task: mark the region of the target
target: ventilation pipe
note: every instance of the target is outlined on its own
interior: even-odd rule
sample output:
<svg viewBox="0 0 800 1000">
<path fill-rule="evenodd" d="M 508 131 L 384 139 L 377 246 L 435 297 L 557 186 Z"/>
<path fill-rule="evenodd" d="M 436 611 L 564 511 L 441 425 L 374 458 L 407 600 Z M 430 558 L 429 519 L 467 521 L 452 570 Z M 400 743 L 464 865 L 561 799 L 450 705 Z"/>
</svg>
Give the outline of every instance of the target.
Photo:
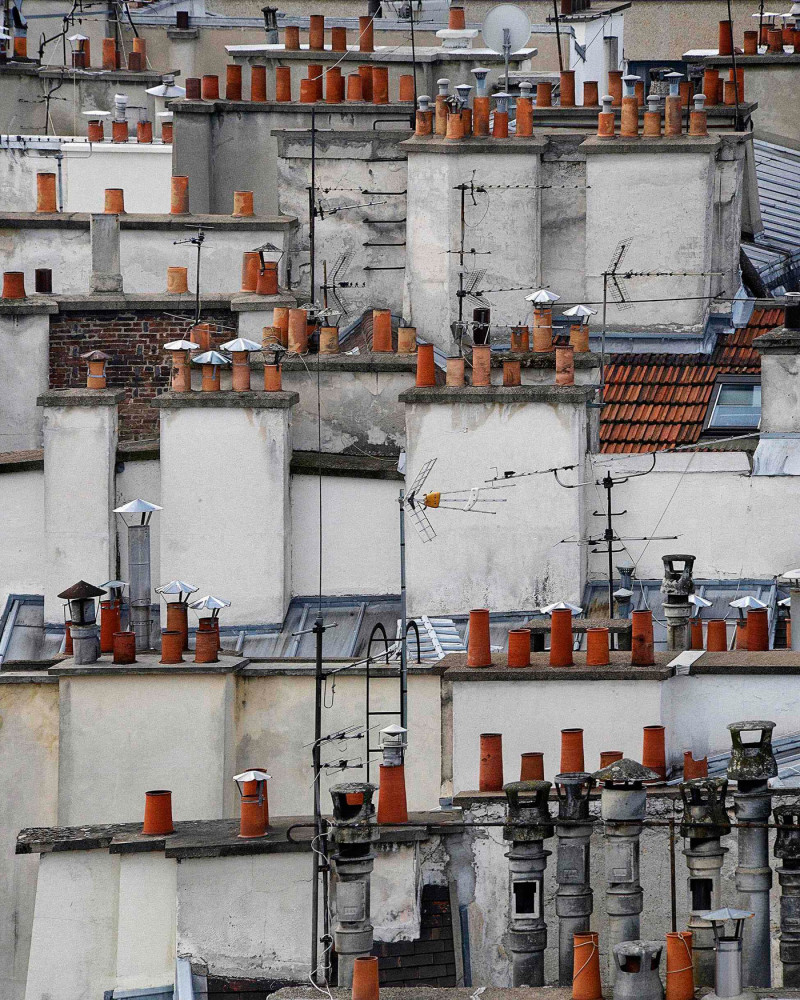
<svg viewBox="0 0 800 1000">
<path fill-rule="evenodd" d="M 559 925 L 559 982 L 561 986 L 571 986 L 574 970 L 574 935 L 588 933 L 590 928 L 590 919 L 593 907 L 593 895 L 590 883 L 590 844 L 593 822 L 589 814 L 589 795 L 595 783 L 593 775 L 583 772 L 558 774 L 554 780 L 558 799 L 558 819 L 560 823 L 556 828 L 558 843 L 556 881 L 558 885 L 555 904 Z"/>
<path fill-rule="evenodd" d="M 137 499 L 113 510 L 120 515 L 128 530 L 128 565 L 130 613 L 130 626 L 135 635 L 137 652 L 151 649 L 150 637 L 151 617 L 151 572 L 150 521 L 153 513 L 163 508 L 141 499 Z"/>
</svg>

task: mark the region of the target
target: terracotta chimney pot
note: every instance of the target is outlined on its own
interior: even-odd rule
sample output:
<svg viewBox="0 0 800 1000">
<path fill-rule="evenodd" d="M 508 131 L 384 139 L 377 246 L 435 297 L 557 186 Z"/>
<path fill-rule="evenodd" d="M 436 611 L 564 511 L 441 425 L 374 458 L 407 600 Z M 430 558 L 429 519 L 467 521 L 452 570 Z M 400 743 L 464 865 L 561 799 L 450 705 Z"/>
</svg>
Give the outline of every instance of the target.
<svg viewBox="0 0 800 1000">
<path fill-rule="evenodd" d="M 509 134 L 509 113 L 495 110 L 493 120 L 493 129 L 492 134 L 494 138 L 508 138 Z"/>
<path fill-rule="evenodd" d="M 569 773 L 584 772 L 585 768 L 583 739 L 585 731 L 581 728 L 561 729 L 561 744 L 560 773 Z"/>
<path fill-rule="evenodd" d="M 602 998 L 599 962 L 599 936 L 597 932 L 576 933 L 573 937 L 573 977 L 572 994 L 573 1000 L 598 1000 Z"/>
<path fill-rule="evenodd" d="M 113 653 L 112 662 L 116 664 L 126 665 L 136 662 L 136 650 L 135 633 L 132 631 L 122 631 L 114 633 L 112 647 Z"/>
<path fill-rule="evenodd" d="M 114 38 L 103 38 L 102 43 L 102 69 L 107 70 L 117 70 L 117 55 L 116 42 Z"/>
<path fill-rule="evenodd" d="M 174 266 L 167 267 L 167 292 L 170 294 L 184 294 L 188 293 L 188 267 Z"/>
<path fill-rule="evenodd" d="M 758 55 L 758 31 L 749 30 L 744 32 L 744 39 L 743 50 L 745 55 Z"/>
<path fill-rule="evenodd" d="M 769 645 L 768 609 L 750 609 L 747 614 L 747 647 L 749 651 L 768 651 Z"/>
<path fill-rule="evenodd" d="M 281 391 L 282 387 L 281 372 L 281 366 L 274 364 L 265 364 L 264 369 L 264 391 L 273 392 Z"/>
<path fill-rule="evenodd" d="M 317 90 L 316 81 L 308 78 L 304 78 L 300 80 L 300 103 L 315 103 L 317 99 Z"/>
<path fill-rule="evenodd" d="M 587 324 L 579 323 L 570 325 L 570 330 L 569 341 L 575 352 L 576 353 L 587 353 L 590 347 L 589 340 L 589 329 Z"/>
<path fill-rule="evenodd" d="M 480 734 L 480 756 L 479 791 L 498 792 L 503 790 L 503 769 L 502 734 L 496 733 Z"/>
<path fill-rule="evenodd" d="M 684 751 L 684 772 L 683 777 L 685 782 L 686 781 L 696 778 L 708 777 L 708 765 L 707 756 L 695 761 L 691 749 Z"/>
<path fill-rule="evenodd" d="M 473 99 L 473 135 L 486 138 L 489 134 L 490 116 L 490 98 L 487 96 L 475 96 Z"/>
<path fill-rule="evenodd" d="M 195 663 L 213 663 L 218 662 L 218 639 L 215 631 L 202 631 L 198 629 L 196 633 Z M 212 366 L 203 366 L 204 369 Z"/>
<path fill-rule="evenodd" d="M 488 609 L 474 609 L 470 611 L 467 654 L 467 667 L 480 668 L 491 666 L 490 636 L 489 625 L 490 617 Z"/>
<path fill-rule="evenodd" d="M 573 647 L 572 614 L 571 609 L 554 609 L 551 614 L 550 649 L 549 663 L 551 667 L 568 667 L 573 665 Z"/>
<path fill-rule="evenodd" d="M 446 361 L 446 379 L 445 383 L 447 387 L 463 387 L 465 383 L 465 362 L 463 357 L 448 357 Z"/>
<path fill-rule="evenodd" d="M 472 352 L 472 385 L 475 387 L 487 387 L 491 385 L 491 347 L 488 345 L 474 345 Z"/>
<path fill-rule="evenodd" d="M 649 666 L 654 664 L 653 627 L 651 610 L 644 609 L 632 611 L 632 641 L 631 664 L 635 666 Z"/>
<path fill-rule="evenodd" d="M 161 658 L 159 662 L 166 664 L 177 664 L 183 662 L 182 652 L 183 650 L 183 637 L 180 631 L 166 630 L 162 630 L 161 637 Z"/>
<path fill-rule="evenodd" d="M 90 142 L 104 142 L 104 128 L 102 120 L 89 120 L 87 127 L 87 137 Z"/>
<path fill-rule="evenodd" d="M 359 102 L 363 101 L 362 79 L 358 72 L 348 74 L 346 88 L 346 100 L 349 102 Z"/>
<path fill-rule="evenodd" d="M 726 622 L 721 619 L 710 619 L 707 623 L 706 648 L 708 652 L 723 652 L 727 651 L 727 631 Z"/>
<path fill-rule="evenodd" d="M 448 13 L 448 30 L 465 30 L 466 25 L 465 8 L 459 5 L 450 5 Z"/>
<path fill-rule="evenodd" d="M 434 354 L 434 349 L 432 344 L 419 344 L 417 351 L 417 359 L 416 382 L 416 387 L 435 387 L 436 381 Z"/>
<path fill-rule="evenodd" d="M 113 636 L 115 632 L 119 632 L 121 627 L 120 620 L 120 605 L 118 600 L 107 600 L 100 602 L 101 613 L 100 618 L 100 650 L 101 654 L 113 652 Z"/>
<path fill-rule="evenodd" d="M 249 217 L 254 215 L 253 191 L 234 191 L 233 198 L 233 217 Z"/>
<path fill-rule="evenodd" d="M 355 958 L 353 965 L 352 1000 L 379 1000 L 379 987 L 378 958 L 373 956 Z"/>
<path fill-rule="evenodd" d="M 36 211 L 42 213 L 53 213 L 58 212 L 56 194 L 56 173 L 39 173 L 36 175 L 37 183 L 37 204 Z"/>
<path fill-rule="evenodd" d="M 639 133 L 639 107 L 638 102 L 635 96 L 624 96 L 622 99 L 620 132 L 620 136 L 627 137 L 637 137 Z"/>
<path fill-rule="evenodd" d="M 552 107 L 552 84 L 548 82 L 538 82 L 536 90 L 536 107 Z"/>
<path fill-rule="evenodd" d="M 315 100 L 322 101 L 324 97 L 324 67 L 319 64 L 308 64 L 307 78 L 314 84 L 315 90 Z"/>
<path fill-rule="evenodd" d="M 299 26 L 286 26 L 284 29 L 284 49 L 287 51 L 296 51 L 300 50 L 300 31 Z"/>
<path fill-rule="evenodd" d="M 369 65 L 363 65 L 358 67 L 358 71 L 362 84 L 362 97 L 365 102 L 372 102 L 372 67 Z"/>
<path fill-rule="evenodd" d="M 530 666 L 531 638 L 531 634 L 530 629 L 515 629 L 508 632 L 508 653 L 507 662 L 509 668 L 522 668 Z"/>
<path fill-rule="evenodd" d="M 565 70 L 560 73 L 560 107 L 575 107 L 575 73 L 571 70 Z"/>
<path fill-rule="evenodd" d="M 142 835 L 163 836 L 172 834 L 174 830 L 172 817 L 171 790 L 155 790 L 146 792 L 144 819 Z"/>
<path fill-rule="evenodd" d="M 251 70 L 251 83 L 250 98 L 252 102 L 257 102 L 262 103 L 267 101 L 267 73 L 265 65 L 254 65 Z"/>
<path fill-rule="evenodd" d="M 623 85 L 622 81 L 623 71 L 619 70 L 610 70 L 608 73 L 608 92 L 612 98 L 612 107 L 621 107 L 623 90 Z"/>
<path fill-rule="evenodd" d="M 690 622 L 690 648 L 694 650 L 700 650 L 704 649 L 703 634 L 703 624 L 702 619 L 692 619 Z"/>
<path fill-rule="evenodd" d="M 288 102 L 292 101 L 291 71 L 290 67 L 277 67 L 275 71 L 275 98 L 276 102 Z"/>
<path fill-rule="evenodd" d="M 557 346 L 555 349 L 555 383 L 558 385 L 574 385 L 574 347 L 570 345 L 567 346 Z"/>
<path fill-rule="evenodd" d="M 186 92 L 185 97 L 188 100 L 200 100 L 202 90 L 200 78 L 187 78 L 185 81 L 185 88 Z"/>
<path fill-rule="evenodd" d="M 124 193 L 122 189 L 113 188 L 111 189 L 105 189 L 105 203 L 104 212 L 107 214 L 125 214 L 124 201 Z"/>
<path fill-rule="evenodd" d="M 263 295 L 278 295 L 278 266 L 277 262 L 273 262 L 265 261 L 263 267 L 259 267 L 256 290 L 256 294 Z"/>
<path fill-rule="evenodd" d="M 583 107 L 594 107 L 599 105 L 599 90 L 597 81 L 584 81 L 583 88 Z"/>
<path fill-rule="evenodd" d="M 372 66 L 372 104 L 389 104 L 389 91 L 388 66 Z"/>
<path fill-rule="evenodd" d="M 718 55 L 723 56 L 730 56 L 733 52 L 733 39 L 731 22 L 727 20 L 719 20 L 718 45 Z"/>
<path fill-rule="evenodd" d="M 521 385 L 521 365 L 519 360 L 504 360 L 503 365 L 503 385 L 507 387 L 516 387 Z"/>
<path fill-rule="evenodd" d="M 2 298 L 7 300 L 10 299 L 22 299 L 26 298 L 24 283 L 24 272 L 8 271 L 3 273 L 3 285 Z"/>
<path fill-rule="evenodd" d="M 528 353 L 530 350 L 530 333 L 527 326 L 520 326 L 512 329 L 511 334 L 511 351 L 515 353 Z"/>
<path fill-rule="evenodd" d="M 415 99 L 414 90 L 414 78 L 412 74 L 402 74 L 399 78 L 399 101 L 402 103 L 413 103 Z"/>
<path fill-rule="evenodd" d="M 702 91 L 706 97 L 706 105 L 711 106 L 719 103 L 719 70 L 713 67 L 707 67 L 704 71 Z"/>
<path fill-rule="evenodd" d="M 590 628 L 587 632 L 587 645 L 586 666 L 605 666 L 609 664 L 609 630 L 606 628 Z"/>
<path fill-rule="evenodd" d="M 152 144 L 153 140 L 153 129 L 152 122 L 146 121 L 141 121 L 137 123 L 137 142 L 141 144 Z"/>
<path fill-rule="evenodd" d="M 308 349 L 307 311 L 304 309 L 289 309 L 288 330 L 288 349 L 291 353 L 300 354 L 305 354 Z"/>
<path fill-rule="evenodd" d="M 212 349 L 212 338 L 211 325 L 207 323 L 200 323 L 191 328 L 189 336 L 190 341 L 197 344 L 199 352 L 203 353 Z"/>
<path fill-rule="evenodd" d="M 241 292 L 250 293 L 255 293 L 257 288 L 260 268 L 260 260 L 259 253 L 254 251 L 246 251 L 243 255 Z"/>
<path fill-rule="evenodd" d="M 651 725 L 643 727 L 643 746 L 641 763 L 644 767 L 649 768 L 656 772 L 663 781 L 667 779 L 665 740 L 665 727 L 661 725 Z"/>
<path fill-rule="evenodd" d="M 226 91 L 225 96 L 228 101 L 242 101 L 242 66 L 238 64 L 230 64 L 226 66 Z"/>
<path fill-rule="evenodd" d="M 206 100 L 219 100 L 219 79 L 217 75 L 209 74 L 201 77 L 201 99 Z"/>
<path fill-rule="evenodd" d="M 408 822 L 408 816 L 404 770 L 404 765 L 391 765 L 379 764 L 379 782 L 377 816 L 378 825 L 399 824 Z"/>
<path fill-rule="evenodd" d="M 552 330 L 552 311 L 550 307 L 542 308 L 535 305 L 533 320 L 533 351 L 539 353 L 549 352 L 553 349 Z"/>
<path fill-rule="evenodd" d="M 533 103 L 531 97 L 519 97 L 517 100 L 516 117 L 516 137 L 529 137 L 533 135 Z"/>
<path fill-rule="evenodd" d="M 529 752 L 521 754 L 520 781 L 537 780 L 544 780 L 544 754 L 541 752 Z"/>
<path fill-rule="evenodd" d="M 373 17 L 370 15 L 359 17 L 359 51 L 370 53 L 374 51 L 374 40 Z"/>
<path fill-rule="evenodd" d="M 161 134 L 162 144 L 169 145 L 173 143 L 173 122 L 164 121 L 161 126 Z M 101 138 L 102 140 L 102 133 Z"/>
<path fill-rule="evenodd" d="M 123 144 L 128 142 L 129 138 L 129 128 L 127 120 L 122 121 L 112 121 L 112 142 L 118 144 Z"/>
<path fill-rule="evenodd" d="M 346 27 L 331 27 L 331 50 L 334 52 L 343 52 L 347 51 L 347 31 Z"/>
<path fill-rule="evenodd" d="M 276 306 L 273 311 L 273 327 L 280 331 L 281 343 L 283 347 L 288 347 L 289 311 L 288 307 L 284 307 Z"/>
<path fill-rule="evenodd" d="M 324 15 L 316 14 L 309 15 L 309 36 L 308 34 L 309 49 L 313 51 L 320 51 L 324 50 L 325 23 Z"/>
<path fill-rule="evenodd" d="M 398 327 L 398 354 L 412 354 L 416 352 L 416 327 Z"/>
<path fill-rule="evenodd" d="M 320 327 L 320 333 L 319 350 L 320 354 L 339 354 L 339 332 L 337 327 Z"/>
<path fill-rule="evenodd" d="M 331 67 L 326 72 L 326 103 L 336 104 L 344 102 L 344 80 L 341 70 L 337 67 Z"/>
<path fill-rule="evenodd" d="M 614 750 L 600 752 L 600 770 L 615 762 L 624 758 L 624 755 L 622 751 Z"/>
<path fill-rule="evenodd" d="M 373 353 L 392 353 L 392 337 L 391 314 L 390 310 L 386 309 L 374 309 L 372 313 L 372 346 L 371 348 Z"/>
</svg>

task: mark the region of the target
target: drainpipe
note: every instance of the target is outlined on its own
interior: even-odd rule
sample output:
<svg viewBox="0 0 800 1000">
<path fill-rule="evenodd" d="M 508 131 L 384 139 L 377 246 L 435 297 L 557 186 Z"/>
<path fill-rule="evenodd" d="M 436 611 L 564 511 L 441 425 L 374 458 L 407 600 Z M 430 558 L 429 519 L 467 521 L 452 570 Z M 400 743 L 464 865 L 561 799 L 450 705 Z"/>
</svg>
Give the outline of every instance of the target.
<svg viewBox="0 0 800 1000">
<path fill-rule="evenodd" d="M 589 814 L 589 796 L 595 781 L 591 774 L 583 772 L 556 774 L 555 785 L 559 803 L 558 820 L 569 825 L 556 825 L 558 844 L 556 879 L 558 886 L 556 897 L 556 911 L 559 921 L 559 982 L 562 987 L 572 985 L 574 968 L 574 934 L 589 932 L 593 903 L 593 895 L 590 883 L 590 839 L 594 823 Z"/>
<path fill-rule="evenodd" d="M 753 919 L 747 921 L 744 934 L 742 977 L 744 986 L 769 987 L 771 983 L 771 944 L 769 898 L 772 876 L 768 853 L 768 829 L 739 826 L 737 832 L 737 846 L 738 854 L 734 881 L 746 908 L 753 911 Z M 737 781 L 737 790 L 734 794 L 734 808 L 737 822 L 764 824 L 768 821 L 771 809 L 771 794 L 768 788 L 768 779 L 777 775 L 777 765 L 772 749 L 772 732 L 775 722 L 759 720 L 728 724 L 732 740 L 732 752 L 727 773 L 729 779 Z M 743 733 L 760 733 L 757 742 L 743 743 Z"/>
<path fill-rule="evenodd" d="M 379 838 L 372 801 L 375 785 L 353 781 L 332 787 L 333 813 L 332 827 L 336 852 L 331 856 L 336 876 L 336 922 L 333 935 L 335 948 L 338 955 L 338 976 L 337 985 L 348 989 L 352 987 L 354 962 L 356 958 L 369 956 L 373 946 L 373 928 L 370 915 L 370 879 L 374 863 L 373 845 Z"/>
<path fill-rule="evenodd" d="M 660 590 L 664 597 L 663 606 L 667 627 L 667 643 L 670 650 L 683 651 L 689 647 L 689 632 L 688 627 L 691 614 L 689 596 L 694 593 L 693 570 L 695 556 L 682 554 L 663 555 L 664 575 Z"/>
<path fill-rule="evenodd" d="M 702 913 L 719 909 L 721 902 L 720 873 L 728 848 L 721 846 L 721 837 L 730 833 L 730 823 L 725 806 L 728 781 L 724 778 L 698 778 L 684 782 L 679 786 L 685 807 L 679 833 L 688 843 L 683 850 L 689 872 L 687 883 L 689 918 L 688 929 L 691 933 L 695 984 L 699 986 L 713 986 L 715 982 L 714 932 L 712 923 L 702 917 Z"/>
<path fill-rule="evenodd" d="M 780 958 L 783 968 L 783 987 L 796 989 L 800 987 L 800 808 L 796 805 L 781 805 L 772 810 L 777 829 L 774 851 L 775 857 L 783 860 L 783 866 L 777 869 L 778 877 L 781 888 L 780 911 Z"/>
<path fill-rule="evenodd" d="M 512 986 L 544 986 L 544 954 L 547 942 L 547 929 L 544 917 L 544 876 L 550 851 L 543 849 L 543 841 L 553 836 L 554 830 L 548 807 L 548 798 L 552 783 L 544 781 L 519 781 L 503 786 L 508 800 L 506 825 L 503 831 L 503 838 L 513 844 L 506 856 L 509 860 L 509 949 L 512 955 Z"/>
<path fill-rule="evenodd" d="M 613 954 L 614 946 L 627 941 L 637 941 L 640 936 L 640 917 L 643 907 L 643 891 L 639 882 L 640 872 L 640 838 L 646 813 L 646 791 L 642 783 L 659 779 L 655 772 L 630 759 L 624 758 L 595 773 L 594 778 L 603 785 L 601 796 L 601 816 L 604 822 L 606 889 L 606 906 L 609 919 L 608 950 Z M 616 976 L 618 966 L 615 960 L 612 964 L 612 975 Z"/>
</svg>

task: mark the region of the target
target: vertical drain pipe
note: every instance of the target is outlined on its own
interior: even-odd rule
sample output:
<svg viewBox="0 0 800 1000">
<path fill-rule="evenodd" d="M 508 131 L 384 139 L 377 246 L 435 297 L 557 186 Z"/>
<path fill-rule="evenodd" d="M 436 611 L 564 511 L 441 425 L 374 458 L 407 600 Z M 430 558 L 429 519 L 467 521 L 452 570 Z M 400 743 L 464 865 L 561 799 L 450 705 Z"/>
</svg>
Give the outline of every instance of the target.
<svg viewBox="0 0 800 1000">
<path fill-rule="evenodd" d="M 544 986 L 544 954 L 547 942 L 547 929 L 544 917 L 544 876 L 550 851 L 543 849 L 543 841 L 553 836 L 554 830 L 549 812 L 548 801 L 551 783 L 544 781 L 518 781 L 503 786 L 507 799 L 507 820 L 503 832 L 503 838 L 513 844 L 506 856 L 509 860 L 509 935 L 512 958 L 512 986 Z"/>
<path fill-rule="evenodd" d="M 766 828 L 739 826 L 737 830 L 737 865 L 735 873 L 735 883 L 746 907 L 754 913 L 753 919 L 746 922 L 744 933 L 742 976 L 744 986 L 769 987 L 771 983 L 771 943 L 769 901 L 772 876 L 768 853 L 768 832 Z M 738 782 L 733 801 L 737 822 L 764 824 L 768 821 L 771 810 L 771 794 L 768 788 L 768 779 L 777 775 L 777 765 L 772 749 L 772 732 L 776 724 L 770 721 L 752 720 L 728 724 L 732 740 L 732 751 L 727 774 L 729 779 Z M 758 742 L 743 743 L 743 733 L 760 733 Z"/>
<path fill-rule="evenodd" d="M 695 985 L 700 986 L 713 986 L 715 982 L 714 930 L 712 924 L 701 915 L 706 912 L 718 910 L 721 905 L 720 873 L 728 848 L 721 845 L 721 837 L 730 833 L 731 826 L 725 806 L 728 782 L 726 778 L 698 778 L 683 782 L 680 786 L 684 807 L 679 833 L 688 842 L 683 851 L 689 871 L 688 883 L 688 906 L 690 914 L 687 930 L 691 931 Z"/>
<path fill-rule="evenodd" d="M 795 989 L 800 988 L 800 808 L 796 805 L 780 805 L 773 810 L 773 816 L 778 829 L 774 849 L 775 857 L 783 860 L 783 866 L 777 870 L 781 890 L 780 907 L 780 958 L 783 968 L 783 987 Z"/>
<path fill-rule="evenodd" d="M 333 818 L 332 825 L 336 850 L 332 857 L 336 878 L 336 923 L 333 935 L 335 948 L 338 955 L 338 976 L 337 985 L 348 989 L 352 987 L 354 962 L 356 958 L 370 956 L 373 944 L 373 930 L 370 913 L 370 882 L 375 856 L 372 852 L 372 846 L 379 838 L 372 799 L 375 789 L 375 785 L 359 782 L 338 784 L 330 789 L 333 802 Z"/>
<path fill-rule="evenodd" d="M 592 774 L 581 772 L 556 774 L 555 785 L 559 803 L 558 820 L 569 824 L 556 826 L 558 843 L 556 879 L 558 886 L 556 897 L 556 913 L 559 920 L 559 982 L 561 986 L 570 986 L 573 980 L 574 934 L 589 932 L 593 903 L 593 895 L 590 883 L 590 841 L 593 825 L 589 815 L 589 795 L 595 783 Z"/>
<path fill-rule="evenodd" d="M 613 955 L 615 946 L 627 941 L 637 941 L 640 937 L 640 917 L 643 907 L 643 892 L 640 882 L 640 838 L 646 813 L 646 792 L 643 782 L 659 779 L 657 773 L 632 760 L 624 758 L 595 773 L 594 778 L 603 785 L 601 796 L 601 816 L 605 824 L 605 867 L 607 884 L 606 903 L 609 920 L 608 951 Z M 618 962 L 611 960 L 612 975 L 616 977 Z"/>
</svg>

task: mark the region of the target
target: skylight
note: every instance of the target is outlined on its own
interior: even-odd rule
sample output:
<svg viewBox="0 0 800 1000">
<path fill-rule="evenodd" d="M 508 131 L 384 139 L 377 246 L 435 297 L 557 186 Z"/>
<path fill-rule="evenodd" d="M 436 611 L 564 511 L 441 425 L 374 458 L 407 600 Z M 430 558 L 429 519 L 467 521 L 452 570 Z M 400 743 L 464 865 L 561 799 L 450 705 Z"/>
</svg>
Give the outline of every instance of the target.
<svg viewBox="0 0 800 1000">
<path fill-rule="evenodd" d="M 719 381 L 715 386 L 710 402 L 705 430 L 714 432 L 738 430 L 753 430 L 759 427 L 761 415 L 761 384 L 753 379 L 743 378 L 736 379 L 730 378 Z"/>
</svg>

